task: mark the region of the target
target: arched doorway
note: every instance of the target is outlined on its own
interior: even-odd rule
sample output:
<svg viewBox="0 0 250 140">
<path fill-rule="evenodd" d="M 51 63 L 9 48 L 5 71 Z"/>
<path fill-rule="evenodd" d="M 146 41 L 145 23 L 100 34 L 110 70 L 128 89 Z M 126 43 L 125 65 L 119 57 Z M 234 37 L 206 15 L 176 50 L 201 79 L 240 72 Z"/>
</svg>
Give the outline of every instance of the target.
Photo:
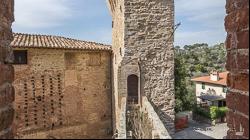
<svg viewBox="0 0 250 140">
<path fill-rule="evenodd" d="M 127 90 L 128 96 L 127 98 L 128 104 L 135 103 L 133 104 L 138 104 L 138 76 L 136 75 L 130 75 L 129 77 L 128 75 L 127 84 Z"/>
</svg>

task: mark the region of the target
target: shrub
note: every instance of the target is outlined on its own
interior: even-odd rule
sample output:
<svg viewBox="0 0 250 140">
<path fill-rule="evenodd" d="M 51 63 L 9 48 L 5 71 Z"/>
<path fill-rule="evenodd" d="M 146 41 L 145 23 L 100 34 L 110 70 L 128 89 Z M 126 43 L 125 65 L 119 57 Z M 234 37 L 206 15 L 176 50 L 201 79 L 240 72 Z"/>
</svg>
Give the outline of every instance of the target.
<svg viewBox="0 0 250 140">
<path fill-rule="evenodd" d="M 227 112 L 228 112 L 228 108 L 226 107 L 220 107 L 218 108 L 219 110 L 218 112 L 219 114 L 218 113 L 219 117 L 225 117 Z"/>
<path fill-rule="evenodd" d="M 210 109 L 211 119 L 213 120 L 227 116 L 226 115 L 226 111 L 227 113 L 228 109 L 227 107 L 221 107 L 211 106 Z"/>
<path fill-rule="evenodd" d="M 207 118 L 211 118 L 210 112 L 209 112 L 203 108 L 199 107 L 195 107 L 193 111 L 193 113 L 194 113 Z"/>
<path fill-rule="evenodd" d="M 199 107 L 195 107 L 193 111 L 193 113 L 197 114 L 204 117 L 214 120 L 217 120 L 215 119 L 221 118 L 226 116 L 226 111 L 227 113 L 228 109 L 227 107 L 222 107 L 212 106 L 208 109 L 210 110 L 208 112 L 206 109 Z"/>
<path fill-rule="evenodd" d="M 210 113 L 212 121 L 213 120 L 217 119 L 219 115 L 219 111 L 218 107 L 214 106 L 211 106 L 210 109 Z"/>
</svg>

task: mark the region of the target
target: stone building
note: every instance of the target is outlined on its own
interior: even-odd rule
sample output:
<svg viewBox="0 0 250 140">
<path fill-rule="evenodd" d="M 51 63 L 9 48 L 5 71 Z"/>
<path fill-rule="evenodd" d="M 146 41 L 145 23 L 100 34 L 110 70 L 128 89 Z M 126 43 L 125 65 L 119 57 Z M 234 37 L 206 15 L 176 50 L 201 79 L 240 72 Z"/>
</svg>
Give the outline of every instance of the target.
<svg viewBox="0 0 250 140">
<path fill-rule="evenodd" d="M 14 123 L 16 130 L 17 138 L 111 138 L 112 134 L 111 85 L 111 58 L 111 46 L 95 43 L 54 36 L 22 34 L 14 34 L 14 39 L 11 44 L 13 48 L 15 77 L 14 81 L 15 93 L 15 119 Z"/>
<path fill-rule="evenodd" d="M 125 128 L 124 123 L 126 111 L 126 103 L 129 104 L 134 103 L 142 108 L 148 104 L 152 105 L 160 119 L 171 134 L 174 134 L 174 105 L 175 101 L 174 90 L 174 49 L 173 45 L 174 37 L 174 0 L 156 0 L 152 1 L 146 0 L 107 0 L 112 17 L 113 35 L 112 49 L 113 51 L 113 74 L 114 72 L 113 81 L 113 103 L 115 110 L 114 117 L 115 118 L 114 126 L 120 135 L 125 135 L 124 128 Z M 151 130 L 153 128 L 143 128 L 143 126 L 141 131 Z M 149 114 L 151 112 L 145 112 Z"/>
<path fill-rule="evenodd" d="M 159 120 L 158 114 L 165 125 L 172 130 L 174 114 L 173 109 L 174 100 L 173 89 L 173 57 L 172 44 L 173 40 L 174 6 L 173 0 L 156 0 L 152 1 L 144 0 L 108 0 L 113 19 L 113 53 L 111 57 L 114 64 L 111 79 L 112 95 L 113 129 L 117 131 L 118 137 L 126 137 L 126 111 L 127 95 L 134 102 L 139 104 L 139 112 L 146 114 L 142 121 L 139 119 L 140 125 L 134 128 L 142 130 L 144 137 L 162 138 L 160 134 L 167 134 Z M 249 138 L 249 38 L 249 0 L 227 0 L 226 10 L 225 27 L 228 34 L 226 42 L 228 56 L 227 61 L 229 94 L 227 97 L 227 104 L 229 108 L 228 119 L 229 125 L 228 138 Z M 12 104 L 15 98 L 13 86 L 11 85 L 14 80 L 14 70 L 12 65 L 10 64 L 13 60 L 10 44 L 13 38 L 12 35 L 11 26 L 14 19 L 14 0 L 1 0 L 0 3 L 0 99 L 0 138 L 13 138 L 13 129 L 15 129 L 13 123 L 14 112 Z M 50 116 L 50 129 L 57 127 L 57 118 L 51 115 L 60 110 L 53 110 L 54 103 L 50 107 Z M 62 81 L 66 78 L 57 73 L 56 78 L 52 78 L 52 82 L 43 81 L 54 88 L 53 81 L 57 78 L 57 88 L 61 86 L 58 81 Z M 127 93 L 126 86 L 127 75 L 133 83 L 132 87 L 138 86 L 138 90 L 133 90 Z M 30 76 L 31 87 L 27 87 L 33 95 L 34 88 L 36 93 L 36 89 L 33 85 L 35 77 L 32 73 L 28 73 L 27 77 Z M 80 127 L 76 129 L 70 126 L 67 128 L 76 133 L 81 130 L 87 133 L 86 129 Z M 41 80 L 54 75 L 52 71 L 47 71 Z M 70 135 L 69 130 L 57 133 L 66 136 Z M 73 79 L 69 86 L 74 86 L 78 80 Z M 101 130 L 105 130 L 107 125 L 99 129 L 101 134 L 105 134 Z M 39 116 L 32 113 L 34 125 L 36 121 L 35 116 Z M 37 101 L 43 98 L 39 94 Z M 71 49 L 78 53 L 81 50 Z M 69 49 L 64 48 L 60 50 L 65 51 Z M 43 90 L 43 86 L 37 89 Z M 139 118 L 135 114 L 135 120 Z M 76 117 L 71 120 L 78 120 Z M 151 129 L 144 130 L 146 127 Z M 66 89 L 65 85 L 62 90 Z M 36 129 L 32 125 L 32 129 Z M 69 72 L 70 76 L 73 73 Z M 154 110 L 158 111 L 155 114 Z M 55 48 L 49 50 L 56 50 Z M 134 94 L 139 92 L 141 94 Z M 51 94 L 56 97 L 54 93 Z M 33 102 L 32 105 L 37 104 Z M 60 95 L 58 100 L 59 104 Z"/>
<path fill-rule="evenodd" d="M 16 34 L 12 43 L 15 59 L 14 63 L 15 73 L 15 79 L 14 83 L 16 92 L 15 112 L 15 122 L 18 136 L 22 138 L 47 137 L 66 138 L 109 138 L 113 131 L 116 137 L 121 138 L 128 138 L 127 133 L 132 132 L 133 138 L 171 138 L 170 135 L 174 134 L 174 50 L 173 46 L 174 22 L 174 4 L 173 0 L 164 1 L 160 0 L 150 2 L 146 0 L 138 2 L 137 0 L 131 1 L 120 1 L 109 1 L 109 5 L 113 19 L 113 47 L 103 45 L 94 43 L 84 42 L 56 36 L 48 36 L 21 34 Z"/>
</svg>

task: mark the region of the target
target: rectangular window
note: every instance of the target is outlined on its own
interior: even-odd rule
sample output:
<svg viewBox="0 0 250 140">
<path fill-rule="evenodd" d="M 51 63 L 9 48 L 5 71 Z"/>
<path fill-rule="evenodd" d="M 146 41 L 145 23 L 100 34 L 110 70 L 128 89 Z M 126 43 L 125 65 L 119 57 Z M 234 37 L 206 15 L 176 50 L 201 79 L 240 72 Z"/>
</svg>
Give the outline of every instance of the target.
<svg viewBox="0 0 250 140">
<path fill-rule="evenodd" d="M 223 107 L 223 101 L 218 101 L 218 107 Z"/>
<path fill-rule="evenodd" d="M 202 89 L 205 90 L 205 83 L 202 83 Z"/>
<path fill-rule="evenodd" d="M 227 87 L 223 87 L 223 93 L 227 93 Z"/>
<path fill-rule="evenodd" d="M 13 51 L 14 57 L 14 64 L 18 65 L 19 64 L 27 64 L 27 50 L 15 50 Z"/>
</svg>

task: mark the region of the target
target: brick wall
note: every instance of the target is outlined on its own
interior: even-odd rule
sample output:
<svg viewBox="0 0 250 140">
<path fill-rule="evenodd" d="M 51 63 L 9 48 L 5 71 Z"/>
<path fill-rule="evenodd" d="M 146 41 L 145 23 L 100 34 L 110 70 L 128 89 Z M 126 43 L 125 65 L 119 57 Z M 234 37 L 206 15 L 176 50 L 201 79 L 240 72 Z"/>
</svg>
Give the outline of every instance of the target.
<svg viewBox="0 0 250 140">
<path fill-rule="evenodd" d="M 13 138 L 12 127 L 12 123 L 14 115 L 14 110 L 12 104 L 14 100 L 14 92 L 13 88 L 11 84 L 13 82 L 14 76 L 14 71 L 12 66 L 7 64 L 5 64 L 11 62 L 12 58 L 11 56 L 12 52 L 9 46 L 9 45 L 12 40 L 12 33 L 11 26 L 14 19 L 13 10 L 14 12 L 14 1 L 12 0 L 1 0 L 0 3 L 0 139 L 9 138 Z"/>
<path fill-rule="evenodd" d="M 226 9 L 227 15 L 225 19 L 225 27 L 228 34 L 226 42 L 227 53 L 227 63 L 226 67 L 228 71 L 230 71 L 228 79 L 228 84 L 230 91 L 227 97 L 227 105 L 229 108 L 229 112 L 227 115 L 229 131 L 228 132 L 227 138 L 249 138 L 249 78 L 249 20 L 249 0 L 227 0 Z"/>
</svg>

